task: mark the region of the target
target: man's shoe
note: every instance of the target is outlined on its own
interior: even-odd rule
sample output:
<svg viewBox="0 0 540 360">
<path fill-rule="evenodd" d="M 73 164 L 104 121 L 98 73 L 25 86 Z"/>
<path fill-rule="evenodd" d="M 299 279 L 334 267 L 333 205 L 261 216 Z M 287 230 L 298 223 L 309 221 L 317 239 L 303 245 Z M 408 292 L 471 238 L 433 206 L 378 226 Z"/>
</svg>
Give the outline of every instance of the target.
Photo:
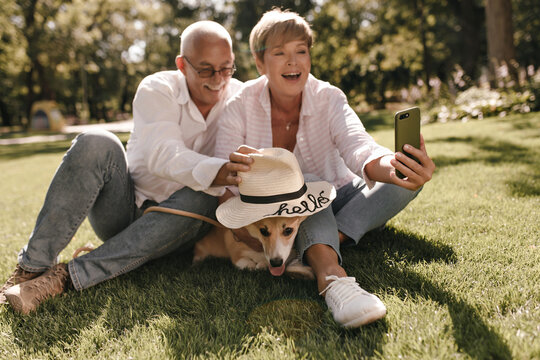
<svg viewBox="0 0 540 360">
<path fill-rule="evenodd" d="M 375 321 L 384 317 L 386 313 L 386 308 L 377 296 L 371 294 L 360 287 L 356 282 L 355 277 L 339 277 L 332 275 L 326 277 L 326 280 L 333 280 L 319 295 L 325 294 L 325 300 L 336 322 L 347 328 L 355 328 Z"/>
<path fill-rule="evenodd" d="M 67 266 L 65 263 L 55 265 L 40 276 L 28 281 L 15 285 L 5 291 L 5 296 L 15 311 L 25 314 L 35 310 L 39 304 L 49 297 L 53 297 L 64 292 L 70 278 Z"/>
<path fill-rule="evenodd" d="M 9 278 L 4 284 L 0 290 L 0 304 L 6 304 L 8 303 L 4 293 L 8 289 L 16 285 L 33 279 L 44 273 L 42 272 L 28 272 L 23 269 L 17 264 L 16 268 Z"/>
</svg>

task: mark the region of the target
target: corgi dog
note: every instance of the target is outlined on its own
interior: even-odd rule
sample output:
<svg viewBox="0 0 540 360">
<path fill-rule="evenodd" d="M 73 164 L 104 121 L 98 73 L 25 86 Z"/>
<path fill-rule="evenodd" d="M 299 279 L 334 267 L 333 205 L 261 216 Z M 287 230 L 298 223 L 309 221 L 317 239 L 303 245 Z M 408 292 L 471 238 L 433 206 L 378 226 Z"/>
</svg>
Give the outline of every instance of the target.
<svg viewBox="0 0 540 360">
<path fill-rule="evenodd" d="M 336 194 L 334 186 L 326 181 L 306 181 L 296 158 L 292 152 L 281 148 L 264 148 L 248 154 L 253 160 L 249 171 L 238 173 L 242 180 L 238 185 L 238 195 L 230 198 L 216 208 L 216 218 L 224 228 L 215 226 L 208 235 L 196 243 L 194 251 L 194 263 L 209 256 L 230 258 L 233 264 L 240 269 L 257 269 L 268 268 L 270 273 L 275 276 L 280 276 L 285 273 L 295 278 L 314 279 L 313 270 L 299 261 L 293 248 L 294 241 L 300 225 L 307 217 L 315 214 L 329 207 Z M 243 227 L 253 237 L 259 240 L 263 248 L 263 252 L 255 251 L 246 244 L 235 240 L 234 235 L 230 229 L 238 229 Z"/>
<path fill-rule="evenodd" d="M 208 257 L 230 258 L 232 263 L 238 268 L 252 270 L 268 268 L 269 272 L 274 276 L 280 276 L 285 273 L 293 278 L 306 279 L 314 279 L 314 274 L 311 267 L 304 265 L 297 259 L 296 250 L 292 248 L 299 226 L 306 216 L 284 217 L 278 217 L 265 218 L 245 226 L 245 228 L 251 236 L 259 240 L 263 248 L 263 252 L 256 251 L 244 243 L 236 240 L 231 229 L 214 226 L 206 236 L 195 244 L 193 262 L 197 263 Z"/>
</svg>

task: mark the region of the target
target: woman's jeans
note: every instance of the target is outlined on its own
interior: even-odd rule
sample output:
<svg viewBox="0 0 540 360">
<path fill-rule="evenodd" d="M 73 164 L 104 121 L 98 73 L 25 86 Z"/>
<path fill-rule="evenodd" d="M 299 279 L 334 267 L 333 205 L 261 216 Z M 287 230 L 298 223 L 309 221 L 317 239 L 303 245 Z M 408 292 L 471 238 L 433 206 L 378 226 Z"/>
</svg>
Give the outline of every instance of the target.
<svg viewBox="0 0 540 360">
<path fill-rule="evenodd" d="M 152 212 L 142 216 L 143 211 L 136 206 L 133 182 L 129 174 L 124 146 L 116 136 L 106 131 L 93 131 L 79 135 L 65 155 L 53 178 L 29 241 L 19 254 L 19 264 L 25 270 L 32 272 L 43 272 L 55 264 L 58 255 L 69 243 L 86 216 L 95 232 L 105 242 L 94 250 L 69 262 L 68 267 L 75 289 L 81 290 L 130 271 L 150 260 L 164 255 L 183 246 L 189 246 L 202 237 L 210 230 L 211 225 L 195 219 L 164 213 Z M 218 200 L 214 197 L 185 187 L 172 195 L 159 206 L 188 211 L 214 218 Z"/>
<path fill-rule="evenodd" d="M 309 217 L 300 225 L 295 245 L 299 253 L 300 259 L 304 259 L 304 253 L 311 246 L 315 244 L 324 244 L 334 248 L 341 264 L 340 246 L 338 230 L 353 240 L 349 243 L 341 244 L 341 247 L 356 244 L 367 232 L 379 228 L 406 207 L 408 203 L 414 199 L 421 190 L 411 191 L 392 184 L 378 183 L 370 190 L 361 178 L 356 179 L 337 190 L 337 194 L 331 206 Z"/>
</svg>

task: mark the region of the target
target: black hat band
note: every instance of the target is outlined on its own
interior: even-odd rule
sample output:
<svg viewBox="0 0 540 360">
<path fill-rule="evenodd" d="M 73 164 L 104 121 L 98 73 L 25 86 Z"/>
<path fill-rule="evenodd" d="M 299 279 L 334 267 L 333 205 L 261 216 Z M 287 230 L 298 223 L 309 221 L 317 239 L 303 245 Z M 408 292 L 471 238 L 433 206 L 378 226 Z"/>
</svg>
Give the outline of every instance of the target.
<svg viewBox="0 0 540 360">
<path fill-rule="evenodd" d="M 296 199 L 300 197 L 306 193 L 307 187 L 305 183 L 298 191 L 289 193 L 267 196 L 252 196 L 240 194 L 240 199 L 241 197 L 242 202 L 246 203 L 259 204 L 267 204 L 281 202 Z"/>
</svg>

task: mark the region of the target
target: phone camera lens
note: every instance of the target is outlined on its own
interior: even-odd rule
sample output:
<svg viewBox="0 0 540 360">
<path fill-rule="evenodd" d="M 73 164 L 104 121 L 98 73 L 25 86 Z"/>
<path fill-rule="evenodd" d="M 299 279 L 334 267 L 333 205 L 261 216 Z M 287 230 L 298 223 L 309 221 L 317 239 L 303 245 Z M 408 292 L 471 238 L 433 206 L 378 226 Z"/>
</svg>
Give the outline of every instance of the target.
<svg viewBox="0 0 540 360">
<path fill-rule="evenodd" d="M 404 113 L 406 114 L 402 114 L 399 118 L 400 120 L 403 119 L 407 118 L 409 117 L 409 113 Z"/>
</svg>

